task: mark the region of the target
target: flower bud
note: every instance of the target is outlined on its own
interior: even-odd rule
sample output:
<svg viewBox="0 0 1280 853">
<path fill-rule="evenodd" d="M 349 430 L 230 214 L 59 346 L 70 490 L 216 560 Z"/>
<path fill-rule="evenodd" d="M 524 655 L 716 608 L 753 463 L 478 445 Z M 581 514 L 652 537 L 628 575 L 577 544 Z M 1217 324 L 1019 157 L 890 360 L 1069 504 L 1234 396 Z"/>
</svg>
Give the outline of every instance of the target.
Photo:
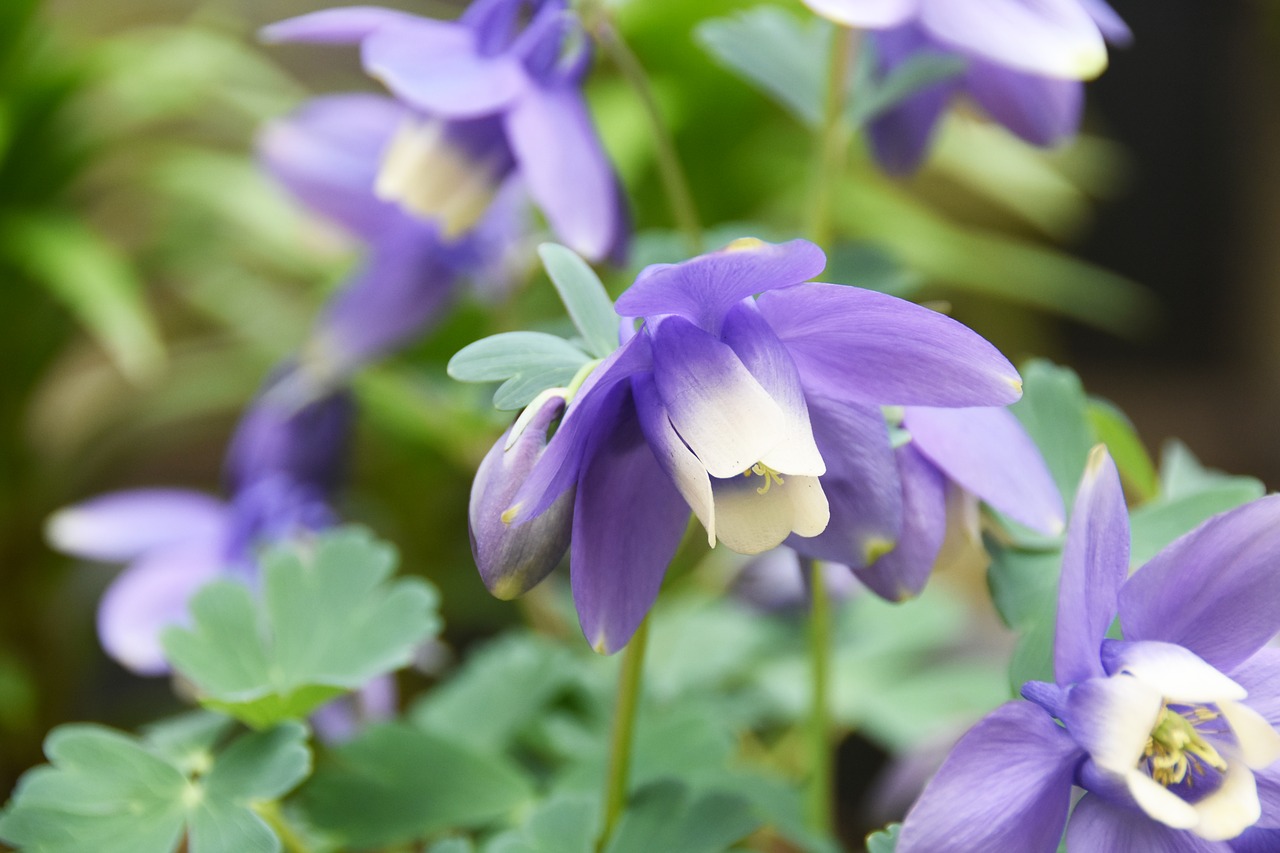
<svg viewBox="0 0 1280 853">
<path fill-rule="evenodd" d="M 469 509 L 469 528 L 473 555 L 483 581 L 491 593 L 500 599 L 510 599 L 522 594 L 536 585 L 558 565 L 569 545 L 573 517 L 574 489 L 566 490 L 543 514 L 518 524 L 514 523 L 513 501 L 517 492 L 545 450 L 548 429 L 564 410 L 564 400 L 557 396 L 530 404 L 538 407 L 528 422 L 508 446 L 511 429 L 498 440 L 479 466 L 472 488 Z"/>
</svg>

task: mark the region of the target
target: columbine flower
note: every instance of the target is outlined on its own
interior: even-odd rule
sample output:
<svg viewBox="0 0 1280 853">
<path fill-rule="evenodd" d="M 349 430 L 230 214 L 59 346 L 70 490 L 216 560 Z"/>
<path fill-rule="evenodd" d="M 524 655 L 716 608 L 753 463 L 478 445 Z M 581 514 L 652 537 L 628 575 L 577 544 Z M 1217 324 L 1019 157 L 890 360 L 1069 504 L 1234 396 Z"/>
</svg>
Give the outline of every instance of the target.
<svg viewBox="0 0 1280 853">
<path fill-rule="evenodd" d="M 804 282 L 826 265 L 822 251 L 804 240 L 773 246 L 751 239 L 681 264 L 650 266 L 617 302 L 618 314 L 644 319 L 644 325 L 587 378 L 511 506 L 513 524 L 535 519 L 576 484 L 571 551 L 571 578 L 581 623 L 594 647 L 610 653 L 625 644 L 651 605 L 692 509 L 710 538 L 743 553 L 762 553 L 795 534 L 854 565 L 866 564 L 868 553 L 895 540 L 903 524 L 902 494 L 881 405 L 972 406 L 1008 404 L 1020 395 L 1020 380 L 1011 365 L 988 342 L 946 316 L 886 295 L 839 285 Z"/>
<path fill-rule="evenodd" d="M 1104 0 L 803 0 L 814 11 L 843 25 L 872 30 L 887 30 L 914 23 L 923 37 L 946 48 L 1024 73 L 1068 80 L 1092 79 L 1102 72 L 1108 63 L 1104 38 L 1121 41 L 1129 35 L 1126 26 Z"/>
<path fill-rule="evenodd" d="M 374 185 L 382 154 L 411 111 L 391 99 L 366 93 L 314 98 L 289 117 L 270 122 L 259 136 L 258 149 L 263 167 L 308 208 L 360 238 L 369 247 L 363 264 L 327 305 L 304 350 L 303 361 L 311 373 L 324 377 L 342 376 L 416 337 L 439 315 L 461 279 L 480 270 L 496 256 L 495 246 L 514 243 L 522 227 L 520 187 L 513 181 L 499 194 L 481 221 L 458 240 L 444 240 L 436 220 L 421 218 L 375 196 Z"/>
<path fill-rule="evenodd" d="M 1280 629 L 1280 572 L 1280 496 L 1268 497 L 1215 517 L 1167 547 L 1130 578 L 1127 511 L 1115 466 L 1102 448 L 1094 452 L 1076 500 L 1064 552 L 1054 651 L 1055 684 L 1029 682 L 1022 691 L 1027 701 L 1008 702 L 983 720 L 962 739 L 906 818 L 898 846 L 900 853 L 973 853 L 996 850 L 1054 853 L 1064 828 L 1070 853 L 1123 853 L 1158 850 L 1206 853 L 1268 849 L 1280 824 L 1280 731 L 1280 652 L 1265 645 Z M 1106 639 L 1118 613 L 1124 639 Z M 1072 810 L 1073 786 L 1086 791 Z"/>
<path fill-rule="evenodd" d="M 614 252 L 626 237 L 617 183 L 594 130 L 579 87 L 592 58 L 579 22 L 562 0 L 476 0 L 457 22 L 435 21 L 388 9 L 355 7 L 326 10 L 278 23 L 263 31 L 267 40 L 359 44 L 365 70 L 378 79 L 410 110 L 386 147 L 372 185 L 380 198 L 395 202 L 416 215 L 439 222 L 445 240 L 462 235 L 478 221 L 505 180 L 517 171 L 561 240 L 584 255 L 597 260 Z M 518 26 L 524 8 L 532 9 L 527 27 Z"/>
<path fill-rule="evenodd" d="M 226 503 L 199 492 L 176 489 L 137 489 L 106 494 L 63 509 L 50 516 L 46 536 L 56 549 L 85 559 L 128 564 L 105 592 L 98 611 L 98 632 L 105 651 L 123 665 L 140 674 L 153 675 L 169 671 L 159 640 L 163 628 L 186 621 L 188 600 L 202 586 L 218 577 L 231 577 L 252 583 L 256 573 L 254 550 L 263 543 L 284 541 L 335 523 L 327 501 L 340 476 L 352 407 L 345 394 L 337 394 L 297 407 L 270 392 L 295 374 L 277 377 L 244 417 L 228 454 L 227 477 L 233 498 Z"/>
</svg>

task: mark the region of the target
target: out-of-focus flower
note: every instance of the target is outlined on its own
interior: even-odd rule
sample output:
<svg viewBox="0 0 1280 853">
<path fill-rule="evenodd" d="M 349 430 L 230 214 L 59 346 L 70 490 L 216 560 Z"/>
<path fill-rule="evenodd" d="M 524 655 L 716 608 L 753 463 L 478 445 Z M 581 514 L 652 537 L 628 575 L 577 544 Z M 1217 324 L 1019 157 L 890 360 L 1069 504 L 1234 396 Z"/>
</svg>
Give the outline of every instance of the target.
<svg viewBox="0 0 1280 853">
<path fill-rule="evenodd" d="M 517 524 L 535 520 L 576 484 L 571 551 L 571 582 L 582 627 L 594 648 L 611 653 L 625 644 L 652 604 L 692 508 L 714 542 L 748 554 L 766 551 L 794 535 L 843 563 L 860 566 L 889 549 L 903 526 L 902 491 L 881 405 L 966 406 L 1004 405 L 1019 398 L 1021 385 L 1016 371 L 988 342 L 952 319 L 884 294 L 833 284 L 804 283 L 826 265 L 822 250 L 803 240 L 773 246 L 751 239 L 681 264 L 648 266 L 616 304 L 619 315 L 644 318 L 645 324 L 587 378 L 512 504 Z"/>
<path fill-rule="evenodd" d="M 128 564 L 105 592 L 98 611 L 98 631 L 104 649 L 123 665 L 141 674 L 160 674 L 169 670 L 158 638 L 165 627 L 186 622 L 188 600 L 201 586 L 220 576 L 254 583 L 256 572 L 255 550 L 263 544 L 286 541 L 335 523 L 328 501 L 343 471 L 352 403 L 342 391 L 295 406 L 277 392 L 297 375 L 290 370 L 274 378 L 243 419 L 227 456 L 227 479 L 232 498 L 226 503 L 199 492 L 175 489 L 137 489 L 106 494 L 60 510 L 49 518 L 46 537 L 57 550 L 87 559 Z"/>
<path fill-rule="evenodd" d="M 1067 80 L 1091 79 L 1101 73 L 1108 63 L 1105 40 L 1124 41 L 1130 36 L 1127 27 L 1104 0 L 803 0 L 815 12 L 844 25 L 868 30 L 888 30 L 912 24 L 923 37 L 940 47 L 1024 73 Z"/>
<path fill-rule="evenodd" d="M 1102 448 L 1094 451 L 1076 500 L 1064 552 L 1054 651 L 1055 684 L 1028 682 L 1019 700 L 998 708 L 963 737 L 907 817 L 897 846 L 901 853 L 973 853 L 996 850 L 1054 853 L 1064 829 L 1071 853 L 1123 853 L 1155 850 L 1206 853 L 1267 849 L 1280 825 L 1280 731 L 1280 656 L 1265 644 L 1280 631 L 1280 572 L 1280 496 L 1268 497 L 1215 517 L 1169 546 L 1130 577 L 1127 510 L 1115 466 Z M 1106 639 L 1118 614 L 1124 639 Z M 1072 809 L 1073 786 L 1086 791 Z"/>
<path fill-rule="evenodd" d="M 262 35 L 270 41 L 296 41 L 359 45 L 365 70 L 385 84 L 407 110 L 381 157 L 372 184 L 377 196 L 439 225 L 441 237 L 450 241 L 474 227 L 505 180 L 517 172 L 561 241 L 595 261 L 615 253 L 625 240 L 625 220 L 616 180 L 590 119 L 580 88 L 592 55 L 580 23 L 563 0 L 476 0 L 456 22 L 442 22 L 374 6 L 328 9 L 266 27 Z M 528 24 L 520 27 L 521 14 L 530 9 Z"/>
<path fill-rule="evenodd" d="M 748 561 L 734 578 L 730 590 L 734 597 L 763 611 L 786 614 L 806 611 L 810 608 L 812 576 L 801 563 L 796 551 L 786 548 L 775 548 Z M 824 567 L 821 576 L 828 596 L 833 602 L 842 603 L 852 598 L 863 587 L 845 566 Z"/>
<path fill-rule="evenodd" d="M 564 409 L 563 397 L 552 396 L 530 405 L 533 413 L 527 424 L 520 423 L 502 435 L 480 464 L 474 479 L 469 506 L 469 529 L 473 556 L 486 587 L 498 598 L 509 599 L 524 593 L 541 581 L 559 564 L 569 546 L 573 511 L 573 490 L 565 491 L 548 509 L 526 524 L 513 525 L 513 504 L 516 494 L 545 450 L 548 431 Z"/>
<path fill-rule="evenodd" d="M 318 737 L 328 745 L 338 745 L 354 739 L 367 725 L 389 721 L 397 715 L 398 693 L 394 676 L 389 674 L 373 679 L 353 694 L 342 696 L 322 706 L 311 715 L 310 722 Z"/>
</svg>

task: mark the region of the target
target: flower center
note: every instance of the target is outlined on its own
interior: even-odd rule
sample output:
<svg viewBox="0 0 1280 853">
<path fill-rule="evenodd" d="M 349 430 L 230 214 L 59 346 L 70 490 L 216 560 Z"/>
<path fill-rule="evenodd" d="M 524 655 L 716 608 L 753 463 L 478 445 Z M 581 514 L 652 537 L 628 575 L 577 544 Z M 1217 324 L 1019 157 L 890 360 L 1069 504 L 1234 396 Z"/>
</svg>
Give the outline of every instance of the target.
<svg viewBox="0 0 1280 853">
<path fill-rule="evenodd" d="M 1184 784 L 1193 786 L 1197 777 L 1201 778 L 1210 775 L 1210 770 L 1222 773 L 1227 770 L 1227 763 L 1197 728 L 1220 718 L 1220 712 L 1203 706 L 1177 711 L 1166 704 L 1161 710 L 1156 723 L 1146 743 L 1142 759 L 1154 780 L 1166 788 Z"/>
<path fill-rule="evenodd" d="M 743 477 L 748 478 L 754 475 L 764 478 L 764 484 L 756 489 L 757 494 L 762 495 L 766 494 L 775 482 L 779 485 L 784 485 L 784 480 L 779 472 L 767 466 L 759 462 L 743 472 Z"/>
</svg>

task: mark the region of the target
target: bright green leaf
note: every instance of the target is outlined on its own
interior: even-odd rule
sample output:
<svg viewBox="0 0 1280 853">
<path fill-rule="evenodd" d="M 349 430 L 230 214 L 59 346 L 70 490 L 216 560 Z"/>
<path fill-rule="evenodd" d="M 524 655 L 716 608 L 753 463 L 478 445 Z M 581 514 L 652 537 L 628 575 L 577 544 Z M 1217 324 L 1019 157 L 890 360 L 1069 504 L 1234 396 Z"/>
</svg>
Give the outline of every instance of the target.
<svg viewBox="0 0 1280 853">
<path fill-rule="evenodd" d="M 435 590 L 417 577 L 386 583 L 395 565 L 395 552 L 360 529 L 350 528 L 321 536 L 310 549 L 276 549 L 263 557 L 263 597 L 259 602 L 245 585 L 221 581 L 203 588 L 192 600 L 193 627 L 168 629 L 162 641 L 173 666 L 195 685 L 204 704 L 260 728 L 284 719 L 304 717 L 324 702 L 410 662 L 415 646 L 440 628 Z"/>
<path fill-rule="evenodd" d="M 547 272 L 573 322 L 582 335 L 589 352 L 597 358 L 604 358 L 618 348 L 620 319 L 602 283 L 590 266 L 572 250 L 554 243 L 540 244 L 538 251 Z"/>
<path fill-rule="evenodd" d="M 900 833 L 901 824 L 892 824 L 884 830 L 874 833 L 867 838 L 867 853 L 894 853 Z"/>
<path fill-rule="evenodd" d="M 1010 407 L 1042 453 L 1067 506 L 1071 506 L 1090 450 L 1098 442 L 1088 418 L 1087 400 L 1079 377 L 1068 368 L 1058 366 L 1046 360 L 1033 360 L 1022 366 L 1023 397 Z"/>
<path fill-rule="evenodd" d="M 1138 504 L 1153 499 L 1159 490 L 1158 476 L 1151 458 L 1132 424 L 1122 411 L 1109 402 L 1093 397 L 1088 404 L 1088 417 L 1099 441 L 1105 443 L 1123 480 Z"/>
<path fill-rule="evenodd" d="M 358 848 L 406 842 L 450 828 L 481 826 L 509 813 L 527 801 L 531 794 L 530 784 L 508 761 L 474 750 L 467 745 L 405 724 L 391 724 L 371 728 L 349 743 L 337 749 L 333 764 L 321 768 L 302 792 L 303 804 L 313 823 Z"/>
<path fill-rule="evenodd" d="M 494 402 L 499 409 L 516 409 L 524 406 L 543 390 L 567 385 L 591 358 L 575 345 L 557 336 L 538 332 L 518 331 L 493 335 L 470 344 L 457 352 L 449 361 L 447 371 L 453 379 L 468 382 L 482 382 L 506 380 L 495 395 Z"/>
<path fill-rule="evenodd" d="M 722 65 L 790 111 L 799 121 L 811 127 L 817 127 L 822 121 L 827 61 L 831 26 L 821 19 L 810 16 L 803 18 L 777 7 L 759 6 L 731 17 L 704 21 L 695 28 L 695 36 L 700 45 Z"/>
<path fill-rule="evenodd" d="M 256 802 L 284 795 L 301 781 L 311 769 L 304 726 L 289 722 L 273 730 L 249 734 L 232 743 L 224 753 L 202 768 L 185 771 L 132 737 L 95 725 L 70 725 L 53 730 L 44 747 L 52 764 L 31 770 L 22 778 L 10 807 L 0 821 L 0 837 L 34 853 L 171 853 L 188 832 L 192 849 L 205 853 L 278 853 L 282 847 L 270 827 L 252 811 Z"/>
<path fill-rule="evenodd" d="M 721 853 L 762 825 L 748 800 L 738 795 L 720 792 L 694 793 L 683 782 L 669 779 L 652 783 L 633 794 L 605 853 L 649 853 L 659 850 L 687 853 Z"/>
</svg>

